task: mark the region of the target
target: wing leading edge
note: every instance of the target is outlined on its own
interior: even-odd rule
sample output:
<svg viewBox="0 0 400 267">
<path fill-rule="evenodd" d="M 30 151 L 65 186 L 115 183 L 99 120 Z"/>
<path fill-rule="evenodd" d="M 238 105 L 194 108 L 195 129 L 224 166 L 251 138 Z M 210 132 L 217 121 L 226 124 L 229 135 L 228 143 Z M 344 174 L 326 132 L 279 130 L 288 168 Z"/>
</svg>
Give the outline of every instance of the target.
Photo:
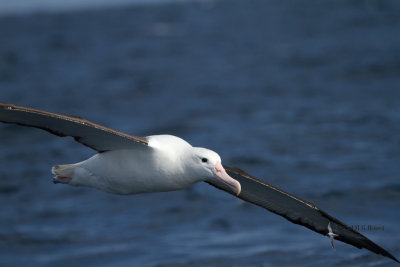
<svg viewBox="0 0 400 267">
<path fill-rule="evenodd" d="M 11 123 L 32 127 L 39 128 L 61 137 L 70 136 L 74 138 L 78 142 L 99 152 L 104 152 L 110 150 L 136 148 L 139 146 L 148 144 L 147 139 L 130 135 L 93 123 L 82 118 L 58 114 L 25 107 L 2 103 L 0 103 L 0 122 Z"/>
<path fill-rule="evenodd" d="M 323 235 L 329 235 L 328 225 L 330 225 L 332 232 L 336 235 L 335 238 L 336 239 L 359 248 L 364 248 L 381 255 L 388 257 L 397 262 L 399 262 L 395 257 L 360 233 L 323 211 L 313 204 L 297 197 L 265 182 L 256 178 L 237 168 L 224 166 L 228 174 L 235 179 L 241 184 L 241 193 L 237 197 L 243 200 L 254 204 L 264 208 L 285 218 L 293 223 L 304 226 Z M 235 195 L 215 184 L 211 183 L 211 185 Z"/>
</svg>

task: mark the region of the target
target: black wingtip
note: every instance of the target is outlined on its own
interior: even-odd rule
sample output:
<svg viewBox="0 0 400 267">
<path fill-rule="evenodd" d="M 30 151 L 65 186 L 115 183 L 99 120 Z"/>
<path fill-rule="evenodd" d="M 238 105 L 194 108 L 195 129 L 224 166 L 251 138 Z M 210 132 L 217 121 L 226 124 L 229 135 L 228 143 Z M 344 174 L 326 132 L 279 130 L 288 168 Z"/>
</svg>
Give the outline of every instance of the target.
<svg viewBox="0 0 400 267">
<path fill-rule="evenodd" d="M 391 259 L 397 262 L 398 263 L 400 263 L 400 261 L 395 257 L 387 251 L 381 247 L 377 245 L 371 241 L 369 241 L 375 245 L 375 249 L 366 248 L 378 254 L 382 255 Z"/>
<path fill-rule="evenodd" d="M 386 256 L 385 254 L 381 254 L 383 255 L 390 258 L 400 264 L 400 262 L 397 258 L 390 254 L 391 253 L 386 252 Z"/>
<path fill-rule="evenodd" d="M 378 245 L 351 227 L 350 227 L 339 220 L 333 217 L 324 211 L 320 209 L 319 210 L 319 211 L 322 216 L 327 218 L 338 227 L 345 229 L 357 235 L 358 237 L 359 238 L 355 238 L 349 239 L 349 237 L 345 235 L 341 236 L 341 235 L 335 238 L 336 239 L 348 244 L 352 245 L 360 249 L 364 248 L 370 251 L 375 253 L 389 258 L 399 263 L 400 263 L 399 260 L 383 248 Z"/>
<path fill-rule="evenodd" d="M 374 245 L 378 248 L 373 250 L 368 248 L 366 248 L 376 253 L 389 258 L 397 262 L 398 263 L 400 263 L 400 261 L 395 257 L 387 251 L 379 246 L 375 244 Z"/>
</svg>

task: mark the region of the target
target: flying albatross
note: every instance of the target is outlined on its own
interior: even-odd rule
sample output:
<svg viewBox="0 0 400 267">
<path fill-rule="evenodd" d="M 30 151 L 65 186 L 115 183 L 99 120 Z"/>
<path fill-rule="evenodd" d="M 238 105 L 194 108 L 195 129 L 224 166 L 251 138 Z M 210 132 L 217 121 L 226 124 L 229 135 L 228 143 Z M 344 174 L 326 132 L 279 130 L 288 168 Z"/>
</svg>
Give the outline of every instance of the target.
<svg viewBox="0 0 400 267">
<path fill-rule="evenodd" d="M 95 150 L 97 154 L 86 160 L 75 164 L 57 165 L 51 169 L 54 175 L 53 182 L 79 186 L 93 187 L 103 191 L 115 194 L 133 194 L 177 190 L 187 188 L 198 182 L 205 182 L 229 193 L 243 200 L 264 208 L 285 218 L 293 223 L 302 225 L 316 232 L 329 237 L 333 247 L 333 239 L 339 240 L 359 248 L 365 248 L 373 252 L 390 258 L 395 261 L 399 262 L 395 257 L 360 233 L 323 211 L 313 204 L 254 177 L 240 169 L 222 165 L 220 156 L 215 152 L 205 148 L 193 147 L 181 138 L 170 135 L 155 135 L 144 137 L 138 137 L 126 134 L 91 122 L 79 117 L 62 115 L 30 108 L 8 104 L 0 103 L 0 121 L 10 123 L 39 128 L 61 137 L 71 136 L 78 142 Z"/>
</svg>

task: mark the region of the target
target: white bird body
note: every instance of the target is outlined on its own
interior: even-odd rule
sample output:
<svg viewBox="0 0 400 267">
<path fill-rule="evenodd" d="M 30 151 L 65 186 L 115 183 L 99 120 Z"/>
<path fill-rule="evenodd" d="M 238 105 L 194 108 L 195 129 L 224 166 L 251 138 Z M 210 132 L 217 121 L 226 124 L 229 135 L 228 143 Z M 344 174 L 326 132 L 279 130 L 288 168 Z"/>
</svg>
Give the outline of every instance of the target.
<svg viewBox="0 0 400 267">
<path fill-rule="evenodd" d="M 208 149 L 192 147 L 191 145 L 182 139 L 171 135 L 155 135 L 147 137 L 149 141 L 148 146 L 140 146 L 139 149 L 126 149 L 114 150 L 96 154 L 92 157 L 84 161 L 75 164 L 61 165 L 57 165 L 53 167 L 52 171 L 56 176 L 53 182 L 60 183 L 66 183 L 76 186 L 87 186 L 96 188 L 106 192 L 117 194 L 132 194 L 178 190 L 192 186 L 195 182 L 204 181 L 211 178 L 212 172 L 208 173 L 198 164 L 202 158 L 205 158 L 214 165 L 221 160 L 218 154 Z"/>
</svg>

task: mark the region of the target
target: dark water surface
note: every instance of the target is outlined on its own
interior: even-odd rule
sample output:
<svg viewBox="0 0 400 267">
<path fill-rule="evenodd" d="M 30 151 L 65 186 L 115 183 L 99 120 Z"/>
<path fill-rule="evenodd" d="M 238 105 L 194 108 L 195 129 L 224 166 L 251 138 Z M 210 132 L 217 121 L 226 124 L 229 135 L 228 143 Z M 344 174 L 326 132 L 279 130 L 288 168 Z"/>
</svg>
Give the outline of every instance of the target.
<svg viewBox="0 0 400 267">
<path fill-rule="evenodd" d="M 196 146 L 203 146 L 218 151 L 225 164 L 239 167 L 260 178 L 312 202 L 347 224 L 366 228 L 359 231 L 400 258 L 400 165 L 400 1 L 211 1 L 196 3 L 144 6 L 88 12 L 0 17 L 0 101 L 67 114 L 77 115 L 125 132 L 140 135 L 169 133 L 180 136 Z M 336 251 L 330 248 L 329 239 L 255 206 L 250 205 L 205 184 L 183 191 L 132 196 L 114 196 L 91 189 L 52 184 L 50 169 L 54 164 L 79 162 L 95 153 L 67 138 L 61 139 L 40 130 L 0 124 L 0 266 L 232 266 L 269 266 L 279 264 L 294 266 L 331 266 L 344 265 L 367 266 L 392 266 L 391 260 L 336 241 Z M 379 227 L 372 231 L 368 226 Z"/>
</svg>

